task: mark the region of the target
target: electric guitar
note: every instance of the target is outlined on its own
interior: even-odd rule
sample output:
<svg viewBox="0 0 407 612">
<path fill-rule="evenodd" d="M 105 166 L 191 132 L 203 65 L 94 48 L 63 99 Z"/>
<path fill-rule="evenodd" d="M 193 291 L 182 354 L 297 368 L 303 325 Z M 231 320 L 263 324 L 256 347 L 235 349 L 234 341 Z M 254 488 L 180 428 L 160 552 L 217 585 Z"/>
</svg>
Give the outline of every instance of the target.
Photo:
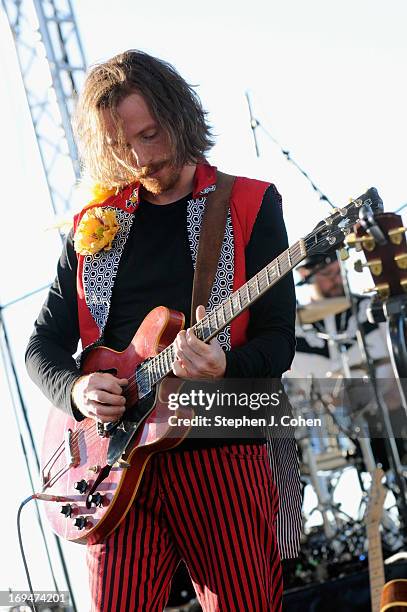
<svg viewBox="0 0 407 612">
<path fill-rule="evenodd" d="M 124 393 L 126 400 L 126 411 L 119 421 L 103 426 L 88 417 L 79 422 L 55 407 L 51 409 L 44 438 L 41 468 L 42 498 L 54 503 L 46 503 L 46 514 L 53 529 L 60 536 L 77 543 L 96 543 L 104 539 L 123 520 L 137 493 L 145 467 L 154 453 L 167 450 L 178 445 L 188 434 L 188 427 L 170 427 L 166 402 L 166 387 L 183 382 L 169 377 L 175 357 L 174 339 L 185 323 L 182 314 L 161 306 L 151 311 L 144 320 L 127 348 L 121 353 L 100 345 L 84 354 L 81 371 L 86 374 L 97 371 L 109 372 L 130 381 Z M 301 239 L 282 253 L 200 321 L 193 326 L 194 333 L 201 341 L 208 342 L 235 318 L 309 255 L 326 252 L 342 245 L 344 239 L 358 219 L 361 207 L 369 207 L 375 212 L 382 210 L 383 204 L 376 190 L 372 188 L 361 196 L 319 223 L 305 238 Z"/>
</svg>

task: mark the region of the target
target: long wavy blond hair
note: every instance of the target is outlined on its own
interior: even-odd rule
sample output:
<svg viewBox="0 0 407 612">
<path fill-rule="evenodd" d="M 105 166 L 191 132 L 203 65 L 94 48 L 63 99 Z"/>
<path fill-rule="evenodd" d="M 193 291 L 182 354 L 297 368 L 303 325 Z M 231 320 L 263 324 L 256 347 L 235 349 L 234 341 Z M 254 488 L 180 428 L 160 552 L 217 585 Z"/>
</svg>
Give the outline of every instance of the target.
<svg viewBox="0 0 407 612">
<path fill-rule="evenodd" d="M 103 63 L 96 65 L 90 70 L 77 105 L 74 124 L 84 171 L 94 181 L 109 189 L 114 188 L 120 189 L 135 180 L 133 167 L 134 161 L 124 139 L 124 134 L 117 112 L 117 106 L 129 94 L 136 92 L 143 96 L 153 116 L 168 136 L 175 165 L 180 166 L 200 160 L 213 145 L 211 131 L 206 120 L 206 114 L 196 93 L 171 65 L 140 50 L 128 50 Z M 102 109 L 109 109 L 117 132 L 117 143 L 114 148 L 108 141 L 108 135 L 102 114 Z"/>
</svg>

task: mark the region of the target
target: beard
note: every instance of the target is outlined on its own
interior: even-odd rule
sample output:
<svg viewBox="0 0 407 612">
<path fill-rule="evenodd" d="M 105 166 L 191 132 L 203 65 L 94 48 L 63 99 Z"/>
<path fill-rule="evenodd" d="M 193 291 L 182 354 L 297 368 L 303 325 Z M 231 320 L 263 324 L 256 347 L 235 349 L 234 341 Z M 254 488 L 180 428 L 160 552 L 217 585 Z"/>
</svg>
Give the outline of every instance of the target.
<svg viewBox="0 0 407 612">
<path fill-rule="evenodd" d="M 172 166 L 170 162 L 166 161 L 153 166 L 143 167 L 139 173 L 137 173 L 136 177 L 145 190 L 154 195 L 160 195 L 173 188 L 177 183 L 180 177 L 181 169 Z M 160 171 L 160 176 L 150 176 L 150 175 Z"/>
<path fill-rule="evenodd" d="M 345 295 L 344 288 L 342 283 L 338 283 L 326 289 L 322 290 L 319 286 L 316 293 L 318 293 L 320 298 L 326 298 L 341 297 Z"/>
</svg>

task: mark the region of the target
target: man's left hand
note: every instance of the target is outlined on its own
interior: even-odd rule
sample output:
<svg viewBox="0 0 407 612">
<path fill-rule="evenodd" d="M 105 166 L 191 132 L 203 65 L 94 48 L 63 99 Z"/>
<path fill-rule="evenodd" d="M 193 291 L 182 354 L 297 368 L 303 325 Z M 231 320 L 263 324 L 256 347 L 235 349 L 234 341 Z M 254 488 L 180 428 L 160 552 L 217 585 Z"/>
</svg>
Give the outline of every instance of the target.
<svg viewBox="0 0 407 612">
<path fill-rule="evenodd" d="M 197 338 L 190 327 L 187 331 L 183 330 L 179 332 L 175 340 L 176 360 L 173 365 L 173 372 L 178 378 L 193 379 L 204 379 L 223 378 L 226 368 L 226 356 L 220 344 L 216 338 L 213 339 L 207 344 Z M 198 306 L 196 313 L 197 322 L 205 317 L 206 313 L 204 306 Z"/>
</svg>

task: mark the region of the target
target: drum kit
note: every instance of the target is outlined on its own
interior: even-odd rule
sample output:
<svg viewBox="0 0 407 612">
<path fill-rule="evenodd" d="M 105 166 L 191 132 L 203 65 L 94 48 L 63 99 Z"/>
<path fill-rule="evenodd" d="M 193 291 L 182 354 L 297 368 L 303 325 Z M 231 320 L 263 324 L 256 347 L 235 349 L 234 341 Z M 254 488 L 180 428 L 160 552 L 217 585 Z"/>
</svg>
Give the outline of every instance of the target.
<svg viewBox="0 0 407 612">
<path fill-rule="evenodd" d="M 330 356 L 334 355 L 339 359 L 331 369 L 332 359 L 323 358 L 324 371 L 314 359 L 309 361 L 311 366 L 304 379 L 305 368 L 293 369 L 285 379 L 286 389 L 296 421 L 313 423 L 295 428 L 301 466 L 300 470 L 304 489 L 303 510 L 304 532 L 300 557 L 285 579 L 285 588 L 297 587 L 350 573 L 363 566 L 368 546 L 362 517 L 368 503 L 370 476 L 378 465 L 389 465 L 385 447 L 372 430 L 372 422 L 377 421 L 377 398 L 371 385 L 372 369 L 374 373 L 384 368 L 387 377 L 378 388 L 389 387 L 389 374 L 392 370 L 389 354 L 368 360 L 360 341 L 347 330 L 338 333 L 322 331 L 318 323 L 337 317 L 351 308 L 351 299 L 356 305 L 362 301 L 362 296 L 322 298 L 297 309 L 297 328 L 312 343 L 312 336 L 327 343 Z M 389 470 L 387 481 L 387 499 L 382 518 L 382 540 L 387 556 L 403 549 L 406 541 L 401 531 L 400 515 L 395 504 L 399 491 Z M 349 504 L 349 497 L 359 501 L 351 513 L 345 512 L 344 507 Z M 307 364 L 307 355 L 303 354 L 302 365 Z M 394 377 L 390 384 L 394 392 L 396 387 Z M 312 364 L 316 364 L 316 372 L 312 372 Z M 403 479 L 407 473 L 404 468 Z"/>
</svg>

